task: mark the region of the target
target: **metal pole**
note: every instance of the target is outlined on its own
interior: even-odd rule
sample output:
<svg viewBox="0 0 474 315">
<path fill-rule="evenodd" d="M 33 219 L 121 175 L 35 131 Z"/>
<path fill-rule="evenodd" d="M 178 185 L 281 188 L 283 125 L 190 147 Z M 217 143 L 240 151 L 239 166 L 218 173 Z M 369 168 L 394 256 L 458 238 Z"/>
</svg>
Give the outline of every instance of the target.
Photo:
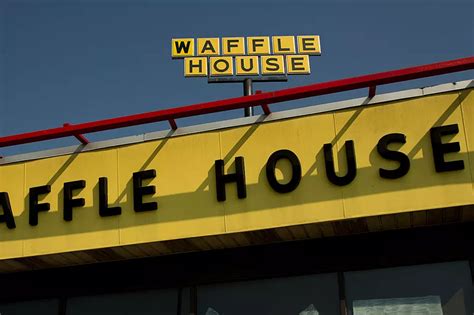
<svg viewBox="0 0 474 315">
<path fill-rule="evenodd" d="M 248 78 L 246 78 L 243 83 L 243 91 L 244 96 L 248 96 L 253 94 L 252 81 L 252 79 Z M 244 108 L 244 116 L 246 117 L 253 116 L 253 107 L 248 107 Z"/>
</svg>

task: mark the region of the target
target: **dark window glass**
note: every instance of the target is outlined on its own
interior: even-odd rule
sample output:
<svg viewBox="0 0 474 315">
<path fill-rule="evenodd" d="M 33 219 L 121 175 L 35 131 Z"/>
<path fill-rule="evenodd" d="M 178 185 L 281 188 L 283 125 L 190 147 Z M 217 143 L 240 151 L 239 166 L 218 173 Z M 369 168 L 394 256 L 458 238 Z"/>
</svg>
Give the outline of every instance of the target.
<svg viewBox="0 0 474 315">
<path fill-rule="evenodd" d="M 322 275 L 316 275 L 262 280 L 211 285 L 198 287 L 198 315 L 238 315 L 247 314 L 270 315 L 280 314 L 291 315 L 331 315 L 339 314 L 337 274 L 326 274 Z"/>
<path fill-rule="evenodd" d="M 350 309 L 354 315 L 401 314 L 405 315 L 416 314 L 436 315 L 440 314 L 449 315 L 472 315 L 474 311 L 474 292 L 469 264 L 467 261 L 454 262 L 372 270 L 345 273 L 346 293 Z"/>
<path fill-rule="evenodd" d="M 59 308 L 59 300 L 35 300 L 37 301 L 32 301 L 13 303 L 5 304 L 0 306 L 0 314 L 3 315 L 57 315 Z"/>
<path fill-rule="evenodd" d="M 177 315 L 177 290 L 165 290 L 163 291 L 146 291 L 121 294 L 114 294 L 95 296 L 78 297 L 68 299 L 67 306 L 67 315 L 81 315 L 86 314 L 90 315 L 101 314 L 126 315 L 132 314 L 137 315 Z"/>
</svg>

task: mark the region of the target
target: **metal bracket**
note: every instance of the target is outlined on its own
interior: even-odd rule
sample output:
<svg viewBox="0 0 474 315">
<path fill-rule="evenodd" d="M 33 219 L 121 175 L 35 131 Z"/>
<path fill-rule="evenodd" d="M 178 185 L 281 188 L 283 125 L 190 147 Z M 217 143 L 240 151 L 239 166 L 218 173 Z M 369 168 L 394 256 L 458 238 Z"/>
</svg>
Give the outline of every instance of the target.
<svg viewBox="0 0 474 315">
<path fill-rule="evenodd" d="M 368 96 L 369 98 L 373 98 L 375 96 L 376 92 L 376 86 L 370 86 L 369 88 L 369 92 Z"/>
<path fill-rule="evenodd" d="M 78 140 L 83 144 L 85 145 L 89 143 L 89 141 L 86 137 L 81 134 L 74 134 L 74 137 Z M 64 122 L 63 127 L 67 127 L 72 125 L 69 123 L 65 123 Z"/>
<path fill-rule="evenodd" d="M 271 113 L 271 111 L 268 105 L 269 104 L 262 104 L 261 106 L 263 111 L 265 114 L 266 115 L 272 114 Z M 260 94 L 264 91 L 260 90 L 256 90 L 256 93 L 254 94 Z"/>
<path fill-rule="evenodd" d="M 176 130 L 178 128 L 176 123 L 175 119 L 169 119 L 168 121 L 170 125 L 172 130 Z"/>
</svg>

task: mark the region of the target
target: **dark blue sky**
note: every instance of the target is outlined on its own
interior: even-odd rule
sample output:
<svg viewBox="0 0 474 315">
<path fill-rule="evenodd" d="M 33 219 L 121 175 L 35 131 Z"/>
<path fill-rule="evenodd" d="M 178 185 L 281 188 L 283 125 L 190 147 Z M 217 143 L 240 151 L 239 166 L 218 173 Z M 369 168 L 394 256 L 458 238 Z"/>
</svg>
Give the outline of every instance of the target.
<svg viewBox="0 0 474 315">
<path fill-rule="evenodd" d="M 204 78 L 183 78 L 183 60 L 170 60 L 170 40 L 174 37 L 203 37 L 316 34 L 321 36 L 322 57 L 311 57 L 312 74 L 308 76 L 294 76 L 286 83 L 258 84 L 257 89 L 271 90 L 395 69 L 474 55 L 474 1 L 255 1 L 73 1 L 0 1 L 0 136 L 60 126 L 64 122 L 77 123 L 242 95 L 241 84 L 208 85 Z M 473 71 L 379 88 L 380 92 L 474 78 Z M 150 125 L 88 135 L 89 139 L 96 140 L 169 128 L 166 123 Z M 357 91 L 340 95 L 308 99 L 281 105 L 274 105 L 274 109 L 308 105 L 339 99 L 365 95 L 367 91 Z M 77 143 L 73 138 L 0 150 L 0 154 L 9 154 Z M 240 116 L 240 111 L 177 121 L 180 126 Z"/>
</svg>

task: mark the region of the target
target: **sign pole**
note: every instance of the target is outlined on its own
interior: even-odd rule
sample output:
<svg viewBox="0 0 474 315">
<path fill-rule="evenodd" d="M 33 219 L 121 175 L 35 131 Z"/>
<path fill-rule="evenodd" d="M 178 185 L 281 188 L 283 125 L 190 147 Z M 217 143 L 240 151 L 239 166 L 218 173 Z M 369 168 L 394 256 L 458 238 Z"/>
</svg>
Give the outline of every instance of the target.
<svg viewBox="0 0 474 315">
<path fill-rule="evenodd" d="M 245 78 L 244 82 L 243 83 L 243 92 L 244 96 L 248 96 L 253 94 L 252 78 Z M 244 108 L 244 116 L 246 117 L 253 116 L 253 107 L 248 107 Z"/>
<path fill-rule="evenodd" d="M 253 95 L 253 82 L 287 82 L 288 79 L 286 75 L 281 75 L 279 76 L 268 76 L 262 77 L 256 76 L 252 78 L 234 77 L 208 77 L 208 83 L 243 83 L 243 95 L 246 96 Z M 244 107 L 244 116 L 247 117 L 253 116 L 253 107 Z"/>
</svg>

